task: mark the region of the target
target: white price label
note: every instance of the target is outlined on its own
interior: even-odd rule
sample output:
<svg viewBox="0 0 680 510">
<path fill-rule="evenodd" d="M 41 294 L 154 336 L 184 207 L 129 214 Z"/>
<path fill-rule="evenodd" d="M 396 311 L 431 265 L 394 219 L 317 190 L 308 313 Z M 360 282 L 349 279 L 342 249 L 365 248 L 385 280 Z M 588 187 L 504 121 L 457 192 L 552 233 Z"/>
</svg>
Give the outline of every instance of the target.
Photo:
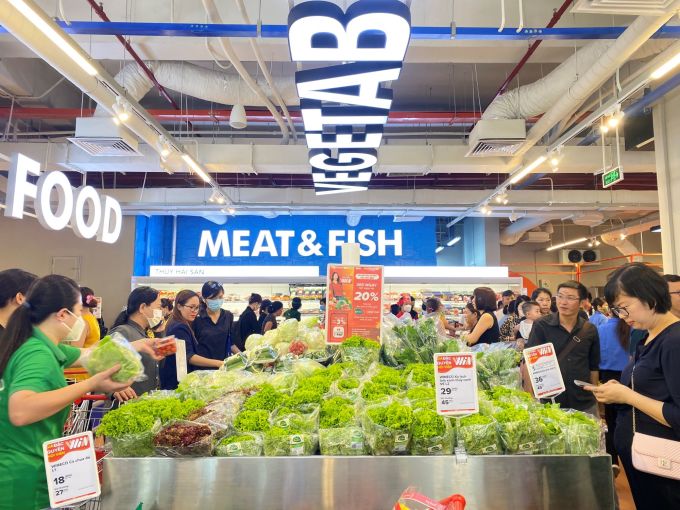
<svg viewBox="0 0 680 510">
<path fill-rule="evenodd" d="M 474 353 L 437 353 L 434 360 L 437 412 L 442 415 L 467 415 L 477 413 L 479 409 L 476 366 L 476 358 Z"/>
<path fill-rule="evenodd" d="M 548 343 L 525 349 L 523 352 L 535 397 L 538 398 L 548 398 L 553 397 L 565 391 L 565 387 L 553 343 Z"/>
<path fill-rule="evenodd" d="M 50 506 L 54 508 L 69 506 L 82 501 L 91 499 L 99 496 L 101 491 L 94 448 L 92 432 L 88 431 L 43 443 L 43 449 L 50 502 Z"/>
</svg>

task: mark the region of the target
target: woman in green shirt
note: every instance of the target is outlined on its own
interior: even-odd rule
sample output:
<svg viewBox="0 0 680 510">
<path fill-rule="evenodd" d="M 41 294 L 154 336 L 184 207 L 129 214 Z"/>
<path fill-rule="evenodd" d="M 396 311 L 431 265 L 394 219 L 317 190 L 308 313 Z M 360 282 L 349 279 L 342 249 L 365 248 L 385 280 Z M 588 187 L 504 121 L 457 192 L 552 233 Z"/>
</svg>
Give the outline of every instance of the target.
<svg viewBox="0 0 680 510">
<path fill-rule="evenodd" d="M 24 303 L 11 316 L 0 343 L 0 435 L 3 439 L 0 443 L 0 510 L 32 510 L 50 507 L 42 449 L 43 442 L 60 437 L 72 403 L 89 392 L 110 393 L 125 389 L 132 383 L 115 383 L 110 377 L 120 369 L 119 365 L 67 387 L 63 373 L 64 367 L 77 366 L 87 351 L 64 344 L 79 341 L 84 331 L 84 321 L 81 316 L 82 307 L 79 287 L 71 279 L 57 275 L 51 275 L 37 280 L 29 289 Z M 132 344 L 139 351 L 154 353 L 149 340 L 141 340 Z"/>
</svg>

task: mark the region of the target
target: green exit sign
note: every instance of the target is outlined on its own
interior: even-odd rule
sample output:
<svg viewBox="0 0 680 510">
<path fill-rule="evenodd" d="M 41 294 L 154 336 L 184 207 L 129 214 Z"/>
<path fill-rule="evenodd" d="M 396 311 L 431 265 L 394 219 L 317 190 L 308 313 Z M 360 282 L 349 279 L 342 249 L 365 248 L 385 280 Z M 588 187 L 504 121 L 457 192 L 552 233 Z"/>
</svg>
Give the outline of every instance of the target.
<svg viewBox="0 0 680 510">
<path fill-rule="evenodd" d="M 619 182 L 623 181 L 624 177 L 623 171 L 619 166 L 610 170 L 606 171 L 602 174 L 602 182 L 603 188 L 607 188 Z"/>
</svg>

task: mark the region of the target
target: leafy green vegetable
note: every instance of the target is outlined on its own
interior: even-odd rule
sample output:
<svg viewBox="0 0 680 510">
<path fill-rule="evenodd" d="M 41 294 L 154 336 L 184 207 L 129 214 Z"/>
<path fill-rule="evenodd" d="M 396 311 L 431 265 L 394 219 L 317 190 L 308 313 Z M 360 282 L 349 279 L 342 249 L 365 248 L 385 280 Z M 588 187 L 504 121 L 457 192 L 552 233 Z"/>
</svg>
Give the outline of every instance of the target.
<svg viewBox="0 0 680 510">
<path fill-rule="evenodd" d="M 320 412 L 320 421 L 319 425 L 321 429 L 330 428 L 340 428 L 349 426 L 355 424 L 355 412 L 354 407 L 349 400 L 339 397 L 333 397 L 322 402 Z"/>
<path fill-rule="evenodd" d="M 489 417 L 478 414 L 474 414 L 461 419 L 458 429 L 458 440 L 463 443 L 468 454 L 474 455 L 495 454 L 500 453 L 500 449 L 496 427 L 493 419 Z"/>
<path fill-rule="evenodd" d="M 433 400 L 435 399 L 435 391 L 432 387 L 419 386 L 408 389 L 405 396 L 411 401 L 415 401 L 424 399 Z"/>
<path fill-rule="evenodd" d="M 380 384 L 370 381 L 363 384 L 361 391 L 361 397 L 368 402 L 374 402 L 382 399 L 397 392 L 396 389 L 384 384 Z"/>
<path fill-rule="evenodd" d="M 280 408 L 271 416 L 270 421 L 276 427 L 313 433 L 317 431 L 319 424 L 319 412 L 318 407 L 308 412 L 303 412 L 299 410 L 285 407 Z"/>
<path fill-rule="evenodd" d="M 317 442 L 314 436 L 311 434 L 278 427 L 273 427 L 264 434 L 264 452 L 265 456 L 292 456 L 313 455 L 317 447 Z"/>
<path fill-rule="evenodd" d="M 352 427 L 320 429 L 319 434 L 320 451 L 322 455 L 346 456 L 363 455 L 367 454 L 367 447 L 362 429 L 356 426 L 350 426 Z"/>
<path fill-rule="evenodd" d="M 297 408 L 310 404 L 320 404 L 326 391 L 322 388 L 316 387 L 318 388 L 300 388 L 296 389 L 288 400 L 288 407 Z"/>
<path fill-rule="evenodd" d="M 262 456 L 263 442 L 261 436 L 257 434 L 239 434 L 227 437 L 218 442 L 215 448 L 215 455 L 223 457 Z"/>
<path fill-rule="evenodd" d="M 347 339 L 340 345 L 339 350 L 341 358 L 343 362 L 353 362 L 360 367 L 363 372 L 373 363 L 378 362 L 380 355 L 380 344 L 376 341 L 355 335 Z"/>
<path fill-rule="evenodd" d="M 402 373 L 398 370 L 394 368 L 383 366 L 379 366 L 371 379 L 375 383 L 379 385 L 385 385 L 397 390 L 406 388 L 406 382 L 402 376 Z"/>
<path fill-rule="evenodd" d="M 139 434 L 151 430 L 157 420 L 160 420 L 163 424 L 169 421 L 183 419 L 205 406 L 205 402 L 194 400 L 182 401 L 178 398 L 162 398 L 158 399 L 146 399 L 133 401 L 105 414 L 96 430 L 97 435 L 102 435 L 113 438 L 121 438 L 125 436 Z"/>
<path fill-rule="evenodd" d="M 435 383 L 433 364 L 411 364 L 406 366 L 404 371 L 404 375 L 407 379 L 409 386 L 428 385 L 434 387 Z"/>
<path fill-rule="evenodd" d="M 266 410 L 242 410 L 237 416 L 234 422 L 234 426 L 238 431 L 245 432 L 260 432 L 267 431 L 270 429 L 269 414 Z"/>
<path fill-rule="evenodd" d="M 398 402 L 393 402 L 388 405 L 378 405 L 368 408 L 363 417 L 363 428 L 369 447 L 374 455 L 393 455 L 407 452 L 410 439 L 410 430 L 413 419 L 413 413 L 411 408 Z"/>
<path fill-rule="evenodd" d="M 447 418 L 439 415 L 434 410 L 421 408 L 413 411 L 413 422 L 411 430 L 412 435 L 411 442 L 411 453 L 415 455 L 436 455 L 451 454 L 453 447 L 453 430 Z"/>
<path fill-rule="evenodd" d="M 432 363 L 434 359 L 434 353 L 439 351 L 440 338 L 434 318 L 430 317 L 419 320 L 416 324 L 395 325 L 392 329 L 393 336 L 385 335 L 389 341 L 385 342 L 385 355 L 389 364 L 404 365 L 412 363 Z"/>
<path fill-rule="evenodd" d="M 360 383 L 359 379 L 355 378 L 348 378 L 339 380 L 337 386 L 339 390 L 344 390 L 344 391 L 353 389 L 357 389 L 359 387 Z"/>
<path fill-rule="evenodd" d="M 601 450 L 601 440 L 602 432 L 599 423 L 588 414 L 576 411 L 568 413 L 569 418 L 566 423 L 566 442 L 568 446 L 568 453 L 582 455 L 589 455 L 594 454 Z"/>
<path fill-rule="evenodd" d="M 106 336 L 92 348 L 87 359 L 84 361 L 84 366 L 91 375 L 97 374 L 109 369 L 117 364 L 121 365 L 121 369 L 110 378 L 117 382 L 125 382 L 138 379 L 144 375 L 144 368 L 140 356 L 125 339 L 121 338 L 112 339 L 112 336 Z"/>
<path fill-rule="evenodd" d="M 243 409 L 248 410 L 259 410 L 257 409 L 272 411 L 286 400 L 285 396 L 276 390 L 269 384 L 265 384 L 257 393 L 247 398 L 243 406 Z"/>
<path fill-rule="evenodd" d="M 498 424 L 498 430 L 501 442 L 506 453 L 511 454 L 517 454 L 538 453 L 539 449 L 539 445 L 542 438 L 537 421 L 533 418 L 527 410 L 518 408 L 509 408 L 496 413 L 495 418 Z"/>
<path fill-rule="evenodd" d="M 518 365 L 522 355 L 513 349 L 503 349 L 486 352 L 479 352 L 477 355 L 477 373 L 479 386 L 484 389 L 489 389 L 501 385 L 516 388 L 519 386 L 519 374 Z"/>
</svg>

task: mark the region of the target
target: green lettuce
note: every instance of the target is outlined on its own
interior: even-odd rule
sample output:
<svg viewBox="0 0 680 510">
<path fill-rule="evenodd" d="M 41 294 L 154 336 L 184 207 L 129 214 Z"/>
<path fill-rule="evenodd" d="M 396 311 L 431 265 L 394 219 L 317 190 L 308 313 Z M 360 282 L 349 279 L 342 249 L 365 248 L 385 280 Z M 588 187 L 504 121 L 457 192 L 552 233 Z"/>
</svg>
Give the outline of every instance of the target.
<svg viewBox="0 0 680 510">
<path fill-rule="evenodd" d="M 105 371 L 118 364 L 122 367 L 110 378 L 117 382 L 126 382 L 132 380 L 143 380 L 144 370 L 140 355 L 135 351 L 129 343 L 121 337 L 113 340 L 111 336 L 107 336 L 91 349 L 89 355 L 84 364 L 87 371 L 92 375 Z"/>
</svg>

